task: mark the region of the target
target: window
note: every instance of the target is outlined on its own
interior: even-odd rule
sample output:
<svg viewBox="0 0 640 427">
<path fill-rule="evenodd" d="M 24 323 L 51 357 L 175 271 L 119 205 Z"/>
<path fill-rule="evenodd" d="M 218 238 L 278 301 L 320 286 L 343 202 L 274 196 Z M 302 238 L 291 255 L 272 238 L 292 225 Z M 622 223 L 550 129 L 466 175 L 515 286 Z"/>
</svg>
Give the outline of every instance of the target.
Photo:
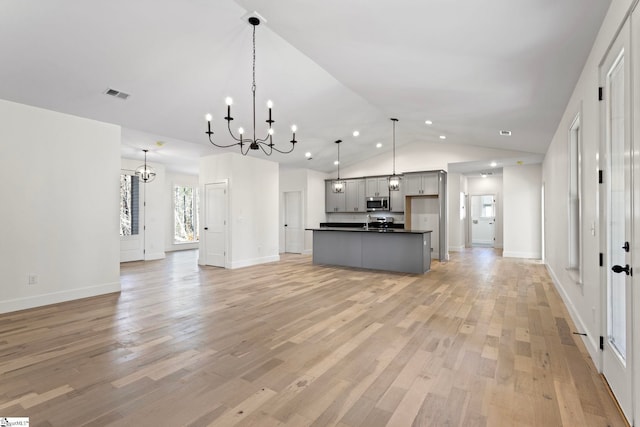
<svg viewBox="0 0 640 427">
<path fill-rule="evenodd" d="M 176 185 L 174 188 L 174 243 L 178 244 L 183 243 L 199 242 L 199 223 L 198 206 L 199 204 L 198 189 L 190 186 L 180 186 Z"/>
<path fill-rule="evenodd" d="M 120 174 L 120 236 L 124 236 L 137 235 L 139 232 L 139 181 L 138 176 L 126 174 Z"/>
<path fill-rule="evenodd" d="M 569 133 L 569 214 L 568 234 L 569 242 L 568 266 L 570 270 L 580 272 L 581 268 L 581 204 L 581 143 L 580 120 L 580 115 L 578 114 L 572 124 Z"/>
</svg>

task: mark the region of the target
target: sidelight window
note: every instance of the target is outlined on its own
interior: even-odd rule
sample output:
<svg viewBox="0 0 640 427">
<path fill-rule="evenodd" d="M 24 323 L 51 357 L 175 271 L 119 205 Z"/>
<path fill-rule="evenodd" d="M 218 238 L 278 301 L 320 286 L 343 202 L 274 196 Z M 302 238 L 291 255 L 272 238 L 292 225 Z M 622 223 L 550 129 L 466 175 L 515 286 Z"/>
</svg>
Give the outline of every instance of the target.
<svg viewBox="0 0 640 427">
<path fill-rule="evenodd" d="M 569 239 L 568 246 L 569 250 L 568 257 L 569 262 L 568 268 L 580 274 L 581 268 L 581 166 L 581 142 L 580 115 L 578 114 L 575 118 L 570 128 L 569 135 L 569 204 L 568 235 Z"/>
<path fill-rule="evenodd" d="M 199 241 L 199 218 L 198 211 L 199 197 L 197 188 L 190 186 L 182 186 L 176 185 L 174 188 L 174 243 L 178 244 L 183 243 L 191 243 Z"/>
<path fill-rule="evenodd" d="M 139 180 L 137 176 L 128 174 L 120 174 L 120 236 L 124 236 L 137 235 L 139 232 L 139 199 L 140 193 Z"/>
</svg>

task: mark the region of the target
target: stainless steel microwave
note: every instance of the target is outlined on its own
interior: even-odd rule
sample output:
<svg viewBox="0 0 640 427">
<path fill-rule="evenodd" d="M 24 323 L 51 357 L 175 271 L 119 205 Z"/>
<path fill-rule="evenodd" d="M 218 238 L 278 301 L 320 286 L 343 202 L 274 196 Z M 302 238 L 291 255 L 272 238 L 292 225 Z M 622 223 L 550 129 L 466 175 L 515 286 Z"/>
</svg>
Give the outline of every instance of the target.
<svg viewBox="0 0 640 427">
<path fill-rule="evenodd" d="M 366 207 L 368 212 L 383 211 L 389 211 L 389 201 L 388 197 L 366 197 Z"/>
</svg>

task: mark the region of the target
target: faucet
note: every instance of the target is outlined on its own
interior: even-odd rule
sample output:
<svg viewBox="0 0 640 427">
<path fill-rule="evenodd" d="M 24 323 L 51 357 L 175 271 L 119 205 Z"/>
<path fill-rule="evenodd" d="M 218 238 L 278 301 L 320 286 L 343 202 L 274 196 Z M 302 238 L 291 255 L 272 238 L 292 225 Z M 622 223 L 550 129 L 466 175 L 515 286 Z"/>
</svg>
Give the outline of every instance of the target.
<svg viewBox="0 0 640 427">
<path fill-rule="evenodd" d="M 369 223 L 371 220 L 371 216 L 372 215 L 368 214 L 366 216 L 364 227 L 365 230 L 368 230 L 369 228 Z"/>
</svg>

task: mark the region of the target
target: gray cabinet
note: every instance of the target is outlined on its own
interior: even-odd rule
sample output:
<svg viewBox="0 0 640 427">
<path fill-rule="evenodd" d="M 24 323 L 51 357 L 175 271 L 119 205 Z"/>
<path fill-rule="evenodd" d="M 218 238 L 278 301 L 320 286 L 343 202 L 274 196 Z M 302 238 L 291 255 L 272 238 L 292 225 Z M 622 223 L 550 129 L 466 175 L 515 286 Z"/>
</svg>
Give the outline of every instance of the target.
<svg viewBox="0 0 640 427">
<path fill-rule="evenodd" d="M 365 179 L 352 179 L 350 180 L 346 180 L 346 186 L 345 190 L 346 196 L 346 212 L 366 212 L 365 193 Z"/>
<path fill-rule="evenodd" d="M 439 172 L 431 172 L 429 173 L 418 173 L 404 174 L 404 179 L 405 195 L 409 196 L 424 195 L 439 195 Z"/>
<path fill-rule="evenodd" d="M 346 196 L 345 191 L 339 193 L 333 192 L 333 180 L 324 181 L 326 185 L 325 196 L 325 212 L 345 212 L 346 208 Z"/>
<path fill-rule="evenodd" d="M 399 190 L 395 191 L 389 191 L 389 206 L 391 212 L 401 213 L 405 211 L 405 204 L 404 183 L 401 178 Z"/>
<path fill-rule="evenodd" d="M 388 181 L 388 177 L 372 177 L 366 179 L 366 197 L 389 197 Z"/>
</svg>

